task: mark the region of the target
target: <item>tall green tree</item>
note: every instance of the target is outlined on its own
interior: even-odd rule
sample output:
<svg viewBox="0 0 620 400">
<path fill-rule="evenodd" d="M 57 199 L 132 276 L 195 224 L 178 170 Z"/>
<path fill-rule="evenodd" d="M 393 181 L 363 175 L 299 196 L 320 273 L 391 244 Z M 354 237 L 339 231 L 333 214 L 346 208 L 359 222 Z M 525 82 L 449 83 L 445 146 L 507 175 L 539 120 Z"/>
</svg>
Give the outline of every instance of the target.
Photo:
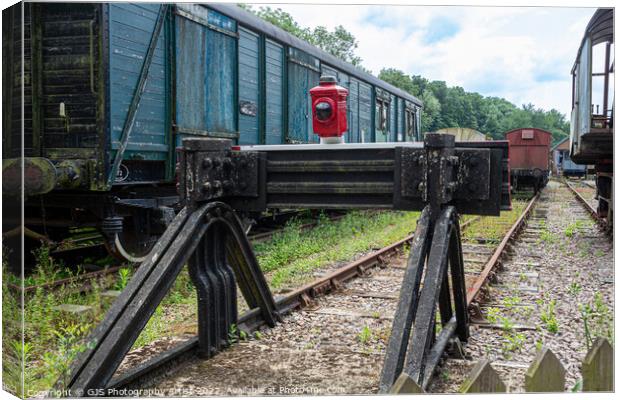
<svg viewBox="0 0 620 400">
<path fill-rule="evenodd" d="M 569 123 L 561 112 L 554 109 L 546 111 L 531 104 L 525 104 L 520 108 L 504 99 L 496 97 L 486 97 L 474 92 L 468 92 L 460 87 L 448 87 L 444 81 L 430 81 L 418 75 L 410 76 L 399 70 L 392 68 L 385 68 L 380 71 L 379 78 L 423 100 L 424 106 L 422 117 L 422 131 L 426 132 L 451 127 L 465 127 L 475 129 L 489 135 L 495 139 L 502 139 L 505 132 L 516 128 L 533 127 L 551 131 L 554 143 L 561 141 L 569 134 Z"/>
<path fill-rule="evenodd" d="M 346 62 L 348 62 L 356 66 L 361 66 L 362 59 L 354 53 L 358 46 L 354 36 L 341 25 L 336 26 L 332 32 L 323 26 L 319 26 L 312 29 L 299 25 L 290 14 L 279 8 L 274 9 L 268 6 L 264 6 L 256 10 L 252 6 L 245 4 L 239 4 L 240 7 L 255 14 L 266 21 L 319 48 Z"/>
</svg>

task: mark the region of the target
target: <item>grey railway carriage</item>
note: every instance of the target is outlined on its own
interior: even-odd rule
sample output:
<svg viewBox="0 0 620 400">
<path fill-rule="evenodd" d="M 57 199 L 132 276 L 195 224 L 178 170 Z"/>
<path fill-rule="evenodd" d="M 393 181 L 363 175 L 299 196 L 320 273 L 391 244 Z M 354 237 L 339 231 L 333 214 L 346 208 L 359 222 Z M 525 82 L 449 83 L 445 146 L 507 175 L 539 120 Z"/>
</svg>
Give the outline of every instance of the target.
<svg viewBox="0 0 620 400">
<path fill-rule="evenodd" d="M 20 3 L 3 12 L 3 53 L 6 59 L 3 80 L 3 160 L 4 232 L 10 231 L 20 224 L 21 148 L 24 152 L 26 234 L 36 238 L 41 234 L 57 239 L 65 236 L 70 227 L 93 227 L 101 230 L 113 252 L 131 260 L 144 256 L 172 218 L 178 199 L 175 186 L 176 147 L 187 137 L 212 137 L 233 139 L 237 144 L 272 144 L 318 142 L 312 131 L 309 89 L 318 84 L 320 75 L 332 75 L 349 90 L 347 142 L 379 142 L 420 140 L 420 100 L 324 52 L 233 5 L 94 3 Z"/>
<path fill-rule="evenodd" d="M 587 26 L 572 70 L 573 82 L 570 144 L 570 157 L 573 162 L 582 165 L 595 165 L 598 203 L 598 216 L 606 218 L 610 225 L 613 220 L 613 166 L 614 122 L 613 118 L 614 104 L 614 22 L 614 9 L 597 9 Z"/>
</svg>

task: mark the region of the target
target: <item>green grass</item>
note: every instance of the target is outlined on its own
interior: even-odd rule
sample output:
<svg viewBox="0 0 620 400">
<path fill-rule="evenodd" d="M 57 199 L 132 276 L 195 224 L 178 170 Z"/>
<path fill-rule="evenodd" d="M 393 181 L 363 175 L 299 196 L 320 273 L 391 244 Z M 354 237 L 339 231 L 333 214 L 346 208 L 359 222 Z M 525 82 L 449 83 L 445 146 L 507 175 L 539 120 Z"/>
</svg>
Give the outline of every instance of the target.
<svg viewBox="0 0 620 400">
<path fill-rule="evenodd" d="M 512 210 L 508 211 L 501 211 L 499 218 L 494 216 L 486 217 L 482 217 L 471 224 L 462 234 L 463 240 L 474 240 L 477 238 L 484 238 L 499 241 L 503 238 L 506 233 L 514 223 L 527 205 L 526 201 L 512 199 Z"/>
<path fill-rule="evenodd" d="M 328 265 L 353 259 L 357 255 L 383 247 L 405 237 L 414 231 L 419 212 L 387 212 L 376 213 L 353 211 L 334 223 L 322 217 L 315 229 L 299 233 L 299 223 L 293 222 L 269 241 L 257 245 L 255 249 L 261 269 L 266 272 L 271 289 L 277 290 L 289 285 L 298 285 L 312 277 L 312 272 Z"/>
</svg>

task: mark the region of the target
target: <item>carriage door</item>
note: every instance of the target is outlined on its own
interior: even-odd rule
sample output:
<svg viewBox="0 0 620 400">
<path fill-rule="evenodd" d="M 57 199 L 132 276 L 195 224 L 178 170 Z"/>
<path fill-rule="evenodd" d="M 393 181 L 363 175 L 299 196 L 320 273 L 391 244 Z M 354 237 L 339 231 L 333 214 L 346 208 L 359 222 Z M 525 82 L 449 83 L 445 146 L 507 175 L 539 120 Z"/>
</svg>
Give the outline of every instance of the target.
<svg viewBox="0 0 620 400">
<path fill-rule="evenodd" d="M 260 95 L 260 85 L 261 79 L 260 75 L 259 62 L 260 55 L 259 46 L 259 36 L 256 34 L 244 28 L 239 28 L 239 47 L 238 51 L 239 59 L 238 77 L 239 85 L 239 144 L 256 144 L 261 143 L 260 132 L 261 117 L 260 106 L 261 102 Z"/>
<path fill-rule="evenodd" d="M 236 96 L 237 90 L 237 26 L 234 20 L 200 5 L 180 3 L 176 5 L 176 63 L 175 67 L 176 77 L 176 121 L 177 145 L 180 145 L 182 138 L 190 136 L 205 136 L 236 139 L 238 137 Z"/>
<path fill-rule="evenodd" d="M 318 136 L 313 135 L 312 126 L 312 117 L 311 102 L 309 92 L 311 88 L 319 84 L 320 72 L 320 65 L 318 59 L 290 46 L 288 56 L 288 129 L 287 142 L 292 143 L 318 142 Z"/>
<path fill-rule="evenodd" d="M 389 111 L 390 105 L 390 97 L 389 93 L 379 88 L 375 88 L 375 142 L 385 142 L 389 141 L 390 117 Z"/>
</svg>

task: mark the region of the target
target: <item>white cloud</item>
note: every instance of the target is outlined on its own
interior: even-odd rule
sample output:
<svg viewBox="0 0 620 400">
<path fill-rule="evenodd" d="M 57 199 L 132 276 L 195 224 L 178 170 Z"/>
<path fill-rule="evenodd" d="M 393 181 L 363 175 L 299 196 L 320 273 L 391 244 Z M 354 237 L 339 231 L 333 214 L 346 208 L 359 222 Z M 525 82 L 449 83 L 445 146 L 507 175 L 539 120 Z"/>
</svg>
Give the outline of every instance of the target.
<svg viewBox="0 0 620 400">
<path fill-rule="evenodd" d="M 421 75 L 431 80 L 443 80 L 450 86 L 461 86 L 468 91 L 477 91 L 483 95 L 503 97 L 516 104 L 531 103 L 546 109 L 555 108 L 568 115 L 570 110 L 571 86 L 570 71 L 584 30 L 595 8 L 503 7 L 391 6 L 273 4 L 291 14 L 301 25 L 311 27 L 322 25 L 332 28 L 340 23 L 355 36 L 359 43 L 357 53 L 363 60 L 363 65 L 377 74 L 384 67 L 398 68 L 409 74 Z M 446 22 L 459 27 L 456 32 L 430 44 L 427 40 L 430 34 L 444 31 Z"/>
</svg>

